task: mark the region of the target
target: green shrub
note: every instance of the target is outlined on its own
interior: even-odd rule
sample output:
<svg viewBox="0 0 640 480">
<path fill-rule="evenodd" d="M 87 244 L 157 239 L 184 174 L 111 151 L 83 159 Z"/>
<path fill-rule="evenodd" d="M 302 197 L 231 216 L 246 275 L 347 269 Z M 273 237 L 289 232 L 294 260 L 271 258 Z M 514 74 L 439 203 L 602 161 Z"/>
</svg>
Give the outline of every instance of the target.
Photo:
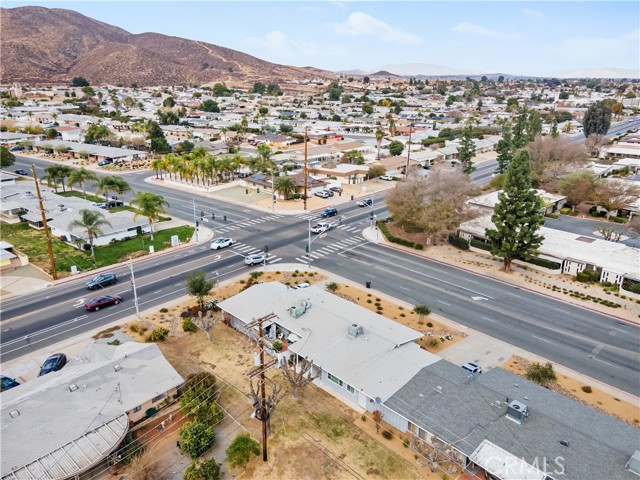
<svg viewBox="0 0 640 480">
<path fill-rule="evenodd" d="M 422 246 L 424 245 L 422 244 L 417 243 L 419 244 L 415 244 L 415 249 L 420 250 L 421 250 L 425 247 Z"/>
<path fill-rule="evenodd" d="M 433 323 L 431 322 L 427 322 L 427 327 L 431 328 L 433 327 Z"/>
<path fill-rule="evenodd" d="M 491 249 L 491 245 L 482 241 L 475 239 L 471 239 L 470 244 L 472 246 L 483 250 L 490 251 Z"/>
<path fill-rule="evenodd" d="M 590 281 L 590 277 L 588 273 L 583 271 L 584 272 L 578 272 L 576 275 L 576 280 L 580 282 L 587 283 L 591 282 Z"/>
<path fill-rule="evenodd" d="M 404 439 L 403 442 L 403 446 L 406 448 L 410 447 L 409 446 L 409 441 L 408 439 Z"/>
<path fill-rule="evenodd" d="M 571 212 L 571 208 L 569 207 L 565 207 L 560 209 L 560 213 L 564 215 L 569 215 Z"/>
<path fill-rule="evenodd" d="M 628 219 L 622 217 L 618 217 L 617 216 L 613 217 L 610 217 L 610 221 L 611 220 L 616 223 L 623 224 L 627 223 Z"/>
<path fill-rule="evenodd" d="M 561 268 L 561 264 L 559 263 L 544 259 L 534 257 L 526 261 L 529 263 L 546 268 L 553 270 L 556 270 Z"/>
<path fill-rule="evenodd" d="M 462 250 L 468 250 L 469 248 L 469 242 L 466 240 L 462 238 L 452 235 L 451 234 L 448 238 L 448 242 L 453 246 Z"/>
<path fill-rule="evenodd" d="M 159 312 L 162 313 L 168 313 L 168 309 L 163 307 L 164 308 L 161 308 Z"/>
<path fill-rule="evenodd" d="M 382 432 L 382 435 L 385 439 L 390 440 L 393 438 L 393 434 L 388 430 L 384 429 Z"/>
<path fill-rule="evenodd" d="M 165 341 L 169 334 L 169 330 L 163 327 L 159 327 L 155 329 L 151 332 L 151 333 L 147 338 L 147 342 L 160 342 Z"/>
<path fill-rule="evenodd" d="M 589 386 L 582 386 L 581 388 L 583 392 L 588 393 L 592 393 L 592 388 Z"/>
<path fill-rule="evenodd" d="M 627 291 L 638 294 L 640 294 L 640 282 L 636 283 L 627 283 L 622 285 L 622 288 Z"/>
<path fill-rule="evenodd" d="M 182 323 L 182 327 L 183 331 L 188 333 L 197 332 L 198 328 L 191 318 L 184 318 Z"/>
<path fill-rule="evenodd" d="M 548 217 L 553 219 L 557 219 L 559 218 L 559 214 L 557 213 L 552 213 L 547 215 Z"/>
</svg>

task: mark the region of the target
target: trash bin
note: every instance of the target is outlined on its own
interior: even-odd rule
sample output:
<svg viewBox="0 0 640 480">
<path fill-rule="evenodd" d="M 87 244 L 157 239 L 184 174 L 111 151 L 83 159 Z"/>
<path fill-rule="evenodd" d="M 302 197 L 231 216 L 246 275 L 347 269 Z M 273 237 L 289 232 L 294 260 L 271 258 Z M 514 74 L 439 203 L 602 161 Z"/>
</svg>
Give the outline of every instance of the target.
<svg viewBox="0 0 640 480">
<path fill-rule="evenodd" d="M 354 198 L 354 195 L 351 195 L 351 199 L 353 202 Z"/>
<path fill-rule="evenodd" d="M 365 282 L 366 288 L 371 288 L 371 281 L 367 281 Z"/>
</svg>

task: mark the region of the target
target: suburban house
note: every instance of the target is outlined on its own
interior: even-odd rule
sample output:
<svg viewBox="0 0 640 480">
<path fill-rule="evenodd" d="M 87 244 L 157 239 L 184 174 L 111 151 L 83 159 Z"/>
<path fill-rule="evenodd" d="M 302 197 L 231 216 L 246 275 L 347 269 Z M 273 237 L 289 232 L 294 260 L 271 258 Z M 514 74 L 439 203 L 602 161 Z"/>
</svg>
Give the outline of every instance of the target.
<svg viewBox="0 0 640 480">
<path fill-rule="evenodd" d="M 410 170 L 416 167 L 420 167 L 420 163 L 412 158 L 408 160 L 406 156 L 394 156 L 382 158 L 371 165 L 380 165 L 384 167 L 387 175 L 404 175 L 406 170 L 407 165 L 408 161 L 410 165 Z"/>
<path fill-rule="evenodd" d="M 369 167 L 364 165 L 344 164 L 338 164 L 336 165 L 309 165 L 308 168 L 309 173 L 317 175 L 321 177 L 334 178 L 342 184 L 354 184 L 361 183 L 367 178 Z"/>
<path fill-rule="evenodd" d="M 17 268 L 28 264 L 29 261 L 27 256 L 15 250 L 13 245 L 5 241 L 0 241 L 0 271 L 9 270 L 13 270 Z"/>
<path fill-rule="evenodd" d="M 36 152 L 42 151 L 49 152 L 55 151 L 58 148 L 69 149 L 67 154 L 75 158 L 80 158 L 85 155 L 89 159 L 97 161 L 105 160 L 110 158 L 115 162 L 127 161 L 146 158 L 148 152 L 138 150 L 110 147 L 99 145 L 60 140 L 42 140 L 34 143 L 33 148 Z"/>
<path fill-rule="evenodd" d="M 619 142 L 610 146 L 604 146 L 600 155 L 606 158 L 640 158 L 640 144 L 633 143 L 627 142 Z"/>
<path fill-rule="evenodd" d="M 554 194 L 539 189 L 535 191 L 542 200 L 544 205 L 545 214 L 550 214 L 558 212 L 563 207 L 566 202 L 566 196 Z M 499 201 L 499 196 L 500 190 L 477 196 L 472 198 L 467 201 L 468 205 L 479 208 L 481 211 L 492 212 Z"/>
<path fill-rule="evenodd" d="M 10 146 L 14 146 L 22 142 L 34 142 L 40 140 L 45 135 L 37 134 L 30 134 L 15 132 L 0 132 L 0 145 L 9 147 Z"/>
<path fill-rule="evenodd" d="M 64 479 L 78 476 L 101 462 L 119 446 L 133 423 L 152 416 L 177 393 L 184 380 L 164 357 L 156 344 L 128 342 L 121 345 L 91 344 L 63 369 L 32 380 L 2 393 L 1 419 L 3 451 L 0 461 L 0 475 L 3 480 L 32 479 Z"/>
<path fill-rule="evenodd" d="M 314 383 L 357 411 L 382 412 L 384 422 L 411 436 L 410 446 L 416 453 L 449 473 L 454 465 L 476 478 L 491 480 L 581 480 L 588 478 L 630 480 L 640 473 L 637 429 L 633 427 L 500 368 L 493 369 L 481 375 L 473 374 L 420 348 L 415 341 L 422 333 L 395 322 L 315 286 L 291 288 L 276 281 L 255 285 L 219 304 L 226 322 L 251 338 L 257 339 L 260 318 L 266 343 L 265 350 L 276 358 L 277 366 L 289 361 L 295 369 L 302 360 L 313 361 Z"/>
<path fill-rule="evenodd" d="M 539 257 L 559 264 L 561 273 L 574 275 L 585 270 L 591 270 L 599 273 L 599 281 L 603 282 L 607 281 L 612 283 L 622 285 L 626 279 L 640 279 L 640 249 L 635 248 L 624 244 L 553 229 L 546 227 L 541 227 L 538 233 L 545 238 L 539 248 Z M 491 218 L 491 213 L 460 224 L 457 235 L 467 240 L 475 239 L 482 241 L 486 241 L 485 229 L 494 227 Z"/>
</svg>

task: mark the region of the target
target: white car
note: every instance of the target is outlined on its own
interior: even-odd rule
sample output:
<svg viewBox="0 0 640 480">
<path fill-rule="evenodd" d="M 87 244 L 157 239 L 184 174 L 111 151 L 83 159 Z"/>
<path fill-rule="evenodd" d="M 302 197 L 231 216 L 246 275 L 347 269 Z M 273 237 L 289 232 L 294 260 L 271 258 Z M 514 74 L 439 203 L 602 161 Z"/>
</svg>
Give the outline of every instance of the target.
<svg viewBox="0 0 640 480">
<path fill-rule="evenodd" d="M 332 229 L 333 225 L 329 223 L 324 222 L 320 222 L 311 228 L 311 232 L 315 234 L 318 234 L 326 232 Z"/>
<path fill-rule="evenodd" d="M 321 198 L 328 198 L 332 195 L 328 192 L 323 190 L 321 191 L 315 192 L 315 196 L 317 196 Z"/>
<path fill-rule="evenodd" d="M 392 181 L 394 180 L 394 177 L 389 175 L 383 175 L 379 177 L 381 180 Z"/>
<path fill-rule="evenodd" d="M 232 239 L 230 238 L 216 238 L 211 245 L 211 249 L 216 250 L 230 246 L 234 243 Z"/>
<path fill-rule="evenodd" d="M 263 253 L 255 253 L 257 254 L 252 254 L 245 257 L 244 261 L 245 265 L 249 266 L 253 266 L 255 264 L 265 263 L 266 261 L 266 255 Z"/>
</svg>

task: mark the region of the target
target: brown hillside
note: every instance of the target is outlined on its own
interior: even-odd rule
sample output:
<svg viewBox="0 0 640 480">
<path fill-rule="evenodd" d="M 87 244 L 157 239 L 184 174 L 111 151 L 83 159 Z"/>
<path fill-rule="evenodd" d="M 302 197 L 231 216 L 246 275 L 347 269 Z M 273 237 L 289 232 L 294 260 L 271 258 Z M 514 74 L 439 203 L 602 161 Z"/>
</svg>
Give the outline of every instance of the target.
<svg viewBox="0 0 640 480">
<path fill-rule="evenodd" d="M 121 29 L 92 19 L 70 10 L 35 7 L 20 7 L 10 9 L 0 8 L 0 46 L 2 53 L 0 76 L 2 82 L 43 83 L 69 82 L 74 76 L 85 76 L 92 84 L 115 83 L 146 85 L 161 84 L 199 83 L 224 81 L 232 85 L 248 86 L 257 81 L 282 83 L 288 80 L 311 78 L 333 78 L 334 74 L 316 69 L 295 67 L 273 64 L 234 50 L 202 42 L 154 33 L 132 34 Z"/>
</svg>

